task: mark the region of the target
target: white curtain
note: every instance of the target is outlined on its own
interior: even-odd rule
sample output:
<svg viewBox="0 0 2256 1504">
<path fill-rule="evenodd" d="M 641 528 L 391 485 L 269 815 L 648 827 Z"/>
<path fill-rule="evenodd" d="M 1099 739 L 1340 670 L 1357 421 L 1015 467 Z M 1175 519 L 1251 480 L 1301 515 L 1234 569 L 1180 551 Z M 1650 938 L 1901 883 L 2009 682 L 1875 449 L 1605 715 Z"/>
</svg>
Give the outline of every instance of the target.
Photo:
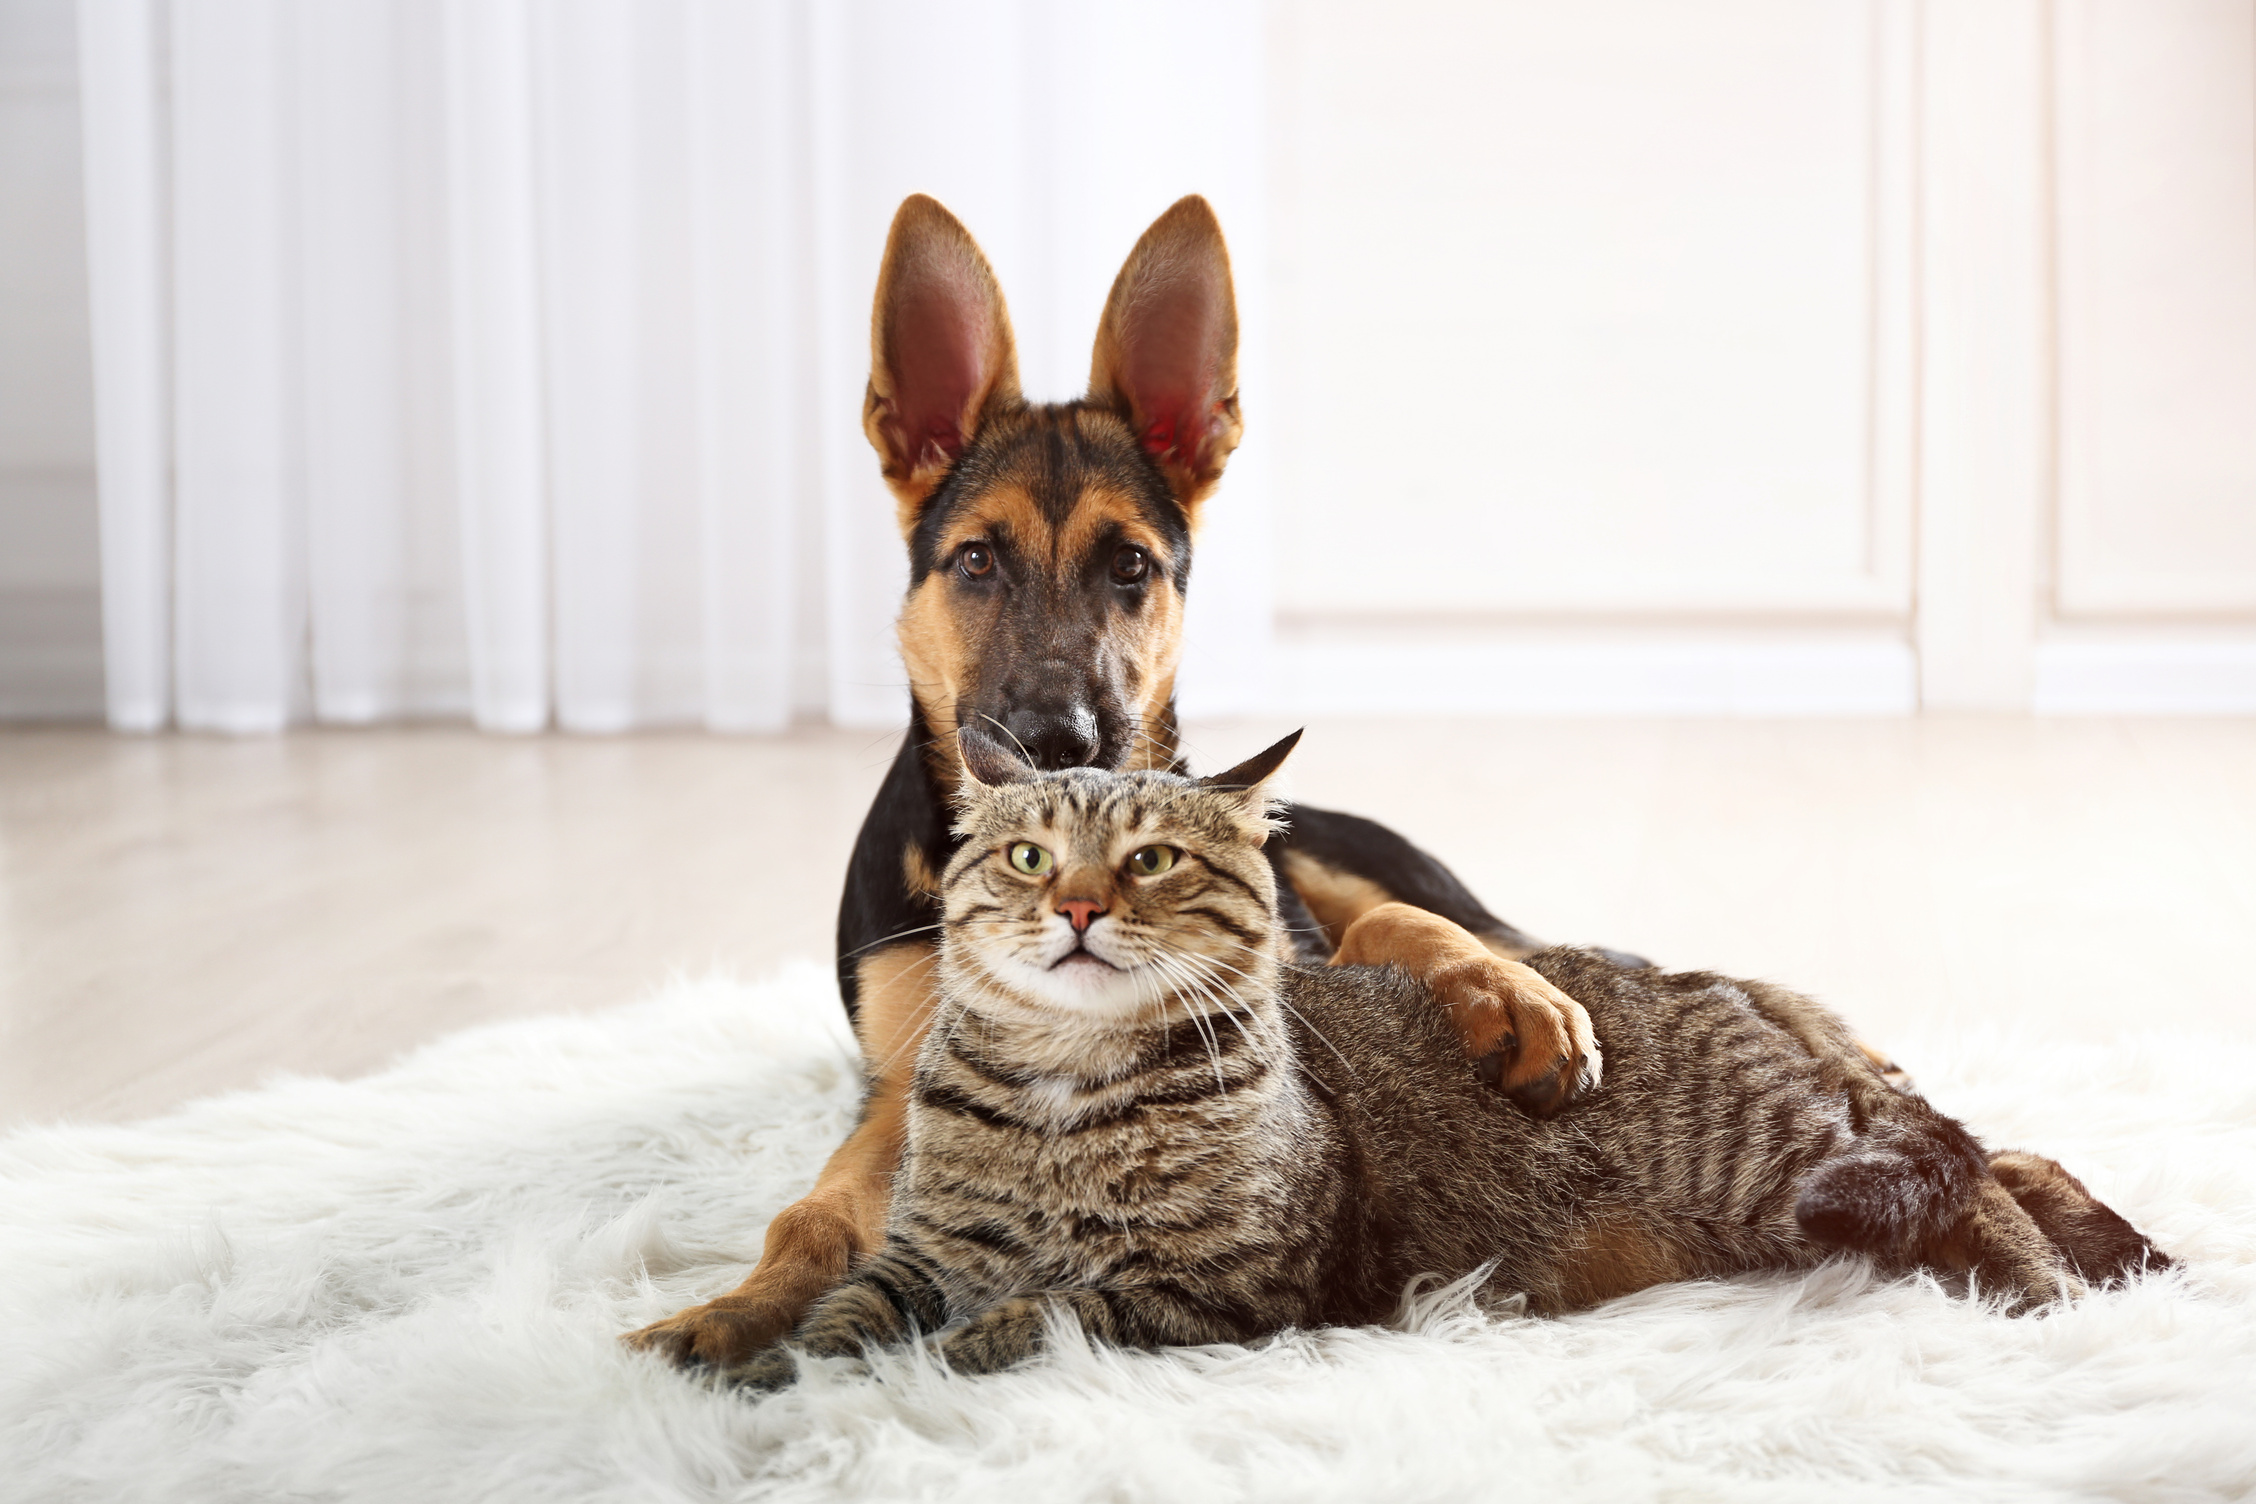
<svg viewBox="0 0 2256 1504">
<path fill-rule="evenodd" d="M 606 731 L 667 722 L 756 731 L 809 715 L 854 725 L 899 722 L 906 699 L 889 627 L 905 579 L 889 503 L 859 429 L 869 299 L 888 216 L 907 191 L 931 191 L 960 214 L 992 255 L 1011 301 L 1031 396 L 1077 395 L 1105 288 L 1141 228 L 1182 192 L 1206 192 L 1223 215 L 1239 277 L 1249 433 L 1200 543 L 1183 696 L 1194 712 L 1258 709 L 1270 683 L 1266 460 L 1261 439 L 1265 289 L 1262 22 L 1256 0 L 1170 0 L 1130 6 L 846 0 L 81 0 L 81 63 L 95 334 L 108 703 L 115 726 L 238 730 L 465 714 L 489 729 Z"/>
</svg>

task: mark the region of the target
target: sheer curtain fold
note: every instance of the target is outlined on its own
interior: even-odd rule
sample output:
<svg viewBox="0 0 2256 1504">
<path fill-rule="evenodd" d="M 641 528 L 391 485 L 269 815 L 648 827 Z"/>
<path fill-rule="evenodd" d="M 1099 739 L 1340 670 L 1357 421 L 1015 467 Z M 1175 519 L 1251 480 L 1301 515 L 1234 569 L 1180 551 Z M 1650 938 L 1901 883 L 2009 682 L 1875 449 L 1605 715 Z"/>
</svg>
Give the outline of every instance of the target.
<svg viewBox="0 0 2256 1504">
<path fill-rule="evenodd" d="M 164 120 L 164 17 L 156 0 L 82 0 L 79 10 L 79 55 L 98 450 L 104 651 L 108 716 L 120 730 L 153 730 L 171 718 L 171 423 L 169 178 Z"/>
<path fill-rule="evenodd" d="M 546 726 L 549 715 L 549 548 L 532 79 L 530 0 L 440 0 L 444 10 L 443 67 L 446 74 L 450 355 L 455 393 L 455 481 L 462 556 L 462 591 L 474 718 L 486 730 L 531 731 Z"/>
<path fill-rule="evenodd" d="M 407 493 L 402 333 L 410 313 L 405 304 L 397 17 L 385 0 L 330 0 L 318 11 L 296 12 L 297 173 L 305 508 L 310 670 L 314 715 L 327 722 L 366 723 L 407 711 L 405 520 L 395 503 Z"/>
<path fill-rule="evenodd" d="M 694 486 L 702 545 L 697 583 L 704 593 L 703 687 L 706 723 L 718 731 L 767 731 L 787 725 L 793 710 L 793 640 L 800 591 L 798 499 L 809 481 L 803 403 L 808 273 L 798 231 L 804 216 L 799 166 L 806 149 L 803 27 L 783 5 L 741 5 L 729 0 L 689 0 L 686 13 L 690 286 L 697 314 L 692 330 L 697 443 Z"/>
<path fill-rule="evenodd" d="M 932 191 L 962 214 L 995 257 L 1021 331 L 1030 395 L 1076 394 L 1105 287 L 1141 226 L 1185 190 L 1215 197 L 1236 248 L 1251 373 L 1259 364 L 1262 253 L 1259 6 L 1165 4 L 1130 21 L 1003 0 L 931 6 L 892 0 L 327 0 L 81 0 L 90 254 L 95 305 L 106 636 L 112 723 L 240 730 L 465 713 L 487 729 L 608 731 L 658 723 L 763 731 L 809 715 L 849 724 L 897 724 L 906 701 L 888 629 L 905 579 L 891 509 L 859 431 L 869 295 L 889 213 L 907 191 Z M 1193 599 L 1232 640 L 1194 645 L 1185 691 L 1208 710 L 1253 708 L 1265 689 L 1268 606 L 1261 467 L 1251 444 L 1212 510 Z"/>
<path fill-rule="evenodd" d="M 638 29 L 635 0 L 547 0 L 533 9 L 543 331 L 546 347 L 552 553 L 554 688 L 559 722 L 569 729 L 616 730 L 634 720 L 638 639 L 637 562 L 645 534 L 637 527 L 644 406 L 637 400 L 643 381 L 642 199 L 637 41 L 670 6 L 650 4 Z"/>
<path fill-rule="evenodd" d="M 178 719 L 183 726 L 230 731 L 276 730 L 300 708 L 304 641 L 302 456 L 292 310 L 296 266 L 288 251 L 293 130 L 289 105 L 286 0 L 199 0 L 170 8 L 173 217 L 174 679 Z"/>
</svg>

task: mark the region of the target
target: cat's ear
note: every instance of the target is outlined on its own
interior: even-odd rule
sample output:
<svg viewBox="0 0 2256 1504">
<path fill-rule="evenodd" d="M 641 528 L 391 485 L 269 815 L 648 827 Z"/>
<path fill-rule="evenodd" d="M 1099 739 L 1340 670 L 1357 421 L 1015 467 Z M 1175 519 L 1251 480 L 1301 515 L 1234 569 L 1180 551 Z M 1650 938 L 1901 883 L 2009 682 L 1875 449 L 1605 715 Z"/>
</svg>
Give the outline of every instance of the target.
<svg viewBox="0 0 2256 1504">
<path fill-rule="evenodd" d="M 992 411 L 1020 400 L 1015 344 L 1003 294 L 987 260 L 964 225 L 931 197 L 915 193 L 901 202 L 889 232 L 872 313 L 872 354 L 863 425 L 896 500 L 903 535 L 912 532 L 921 507 Z"/>
<path fill-rule="evenodd" d="M 966 725 L 959 729 L 957 735 L 961 763 L 970 781 L 981 786 L 994 786 L 1027 781 L 1034 776 L 1035 770 L 1016 750 L 989 734 L 977 725 Z"/>
<path fill-rule="evenodd" d="M 1264 783 L 1275 773 L 1294 749 L 1304 733 L 1304 728 L 1289 734 L 1268 748 L 1224 772 L 1196 780 L 1202 787 L 1220 790 L 1252 790 Z"/>
<path fill-rule="evenodd" d="M 1219 792 L 1243 793 L 1246 812 L 1265 830 L 1272 828 L 1270 817 L 1271 796 L 1266 786 L 1304 734 L 1303 730 L 1296 730 L 1268 748 L 1227 771 L 1197 780 L 1199 787 Z"/>
<path fill-rule="evenodd" d="M 1117 276 L 1102 316 L 1092 359 L 1089 399 L 1119 409 L 1129 420 L 1139 443 L 1159 464 L 1178 503 L 1195 522 L 1197 506 L 1213 488 L 1242 434 L 1235 364 L 1238 334 L 1229 258 L 1217 218 L 1205 199 L 1194 194 L 1178 201 L 1146 230 Z"/>
</svg>

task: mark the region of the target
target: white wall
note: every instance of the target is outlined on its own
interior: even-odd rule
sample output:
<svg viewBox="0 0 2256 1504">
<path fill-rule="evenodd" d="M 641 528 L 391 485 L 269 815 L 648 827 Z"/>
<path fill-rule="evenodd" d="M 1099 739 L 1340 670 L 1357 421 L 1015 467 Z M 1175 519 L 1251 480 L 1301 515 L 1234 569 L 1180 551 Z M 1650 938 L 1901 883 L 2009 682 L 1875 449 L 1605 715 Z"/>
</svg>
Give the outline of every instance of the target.
<svg viewBox="0 0 2256 1504">
<path fill-rule="evenodd" d="M 1939 707 L 2256 712 L 2256 0 L 1596 0 L 1564 5 L 1303 0 L 1267 10 L 1267 198 L 1238 246 L 1249 334 L 1267 354 L 1245 395 L 1250 435 L 1238 461 L 1266 495 L 1277 626 L 1273 703 L 1305 711 L 1887 712 Z M 0 0 L 0 713 L 93 706 L 90 453 L 67 0 Z M 1038 385 L 1072 372 L 1099 289 L 1014 283 L 1023 162 L 985 201 L 974 174 L 951 192 L 1002 264 Z M 890 63 L 841 34 L 839 64 L 877 78 Z M 1086 150 L 1026 152 L 1066 185 Z M 1049 260 L 1107 267 L 1133 228 L 1104 224 L 1119 246 Z M 1253 642 L 1259 623 L 1209 621 L 1206 635 Z M 877 512 L 841 533 L 889 548 Z M 847 438 L 833 463 L 865 463 Z"/>
<path fill-rule="evenodd" d="M 1843 0 L 1594 0 L 1573 6 L 1321 1 L 1274 11 L 1276 296 L 1280 647 L 1289 698 L 1315 709 L 1876 711 L 1935 708 L 2256 710 L 2256 7 L 2243 0 Z"/>
<path fill-rule="evenodd" d="M 71 0 L 0 0 L 0 717 L 95 717 L 101 712 L 100 616 L 85 259 L 80 210 L 79 136 Z"/>
</svg>

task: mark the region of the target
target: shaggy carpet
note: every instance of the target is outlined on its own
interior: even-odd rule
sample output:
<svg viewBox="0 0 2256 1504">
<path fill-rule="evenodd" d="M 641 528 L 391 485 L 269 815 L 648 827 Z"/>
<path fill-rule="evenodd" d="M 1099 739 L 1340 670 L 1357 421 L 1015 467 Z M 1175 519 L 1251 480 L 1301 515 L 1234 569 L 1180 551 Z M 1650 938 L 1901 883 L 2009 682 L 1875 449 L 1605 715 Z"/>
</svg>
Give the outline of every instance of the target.
<svg viewBox="0 0 2256 1504">
<path fill-rule="evenodd" d="M 2184 1261 L 2184 1271 L 2036 1318 L 2008 1319 L 1926 1280 L 1881 1281 L 1851 1261 L 1806 1276 L 1666 1287 L 1569 1320 L 1531 1320 L 1438 1290 L 1410 1299 L 1392 1327 L 1296 1334 L 1263 1346 L 1128 1355 L 1078 1344 L 1007 1376 L 957 1380 L 914 1352 L 882 1360 L 873 1378 L 831 1369 L 764 1403 L 717 1391 L 616 1346 L 614 1334 L 735 1283 L 769 1216 L 805 1186 L 854 1113 L 852 1053 L 825 973 L 807 966 L 762 986 L 687 981 L 614 1013 L 485 1027 L 443 1041 L 364 1081 L 284 1080 L 141 1124 L 21 1130 L 0 1145 L 0 1499 L 21 1500 L 1423 1499 L 2206 1499 L 2256 1492 L 2256 1049 L 2157 1037 L 2105 1051 L 1986 1036 L 1893 1041 L 1938 1101 L 1992 1140 L 2053 1153 Z"/>
</svg>

